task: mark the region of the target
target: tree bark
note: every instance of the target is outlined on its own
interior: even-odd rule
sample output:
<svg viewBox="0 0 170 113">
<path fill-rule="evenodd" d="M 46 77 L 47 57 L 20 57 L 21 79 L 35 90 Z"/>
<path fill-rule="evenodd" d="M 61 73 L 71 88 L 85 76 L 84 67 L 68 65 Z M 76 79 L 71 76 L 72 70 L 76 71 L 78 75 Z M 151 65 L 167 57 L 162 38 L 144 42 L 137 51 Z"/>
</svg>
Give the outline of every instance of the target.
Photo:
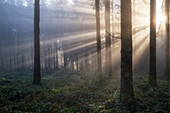
<svg viewBox="0 0 170 113">
<path fill-rule="evenodd" d="M 39 85 L 40 83 L 41 85 L 41 81 L 40 68 L 40 11 L 39 0 L 35 0 L 34 15 L 34 71 L 33 84 Z"/>
<path fill-rule="evenodd" d="M 111 4 L 112 8 L 112 35 L 114 39 L 114 0 L 112 0 Z"/>
<path fill-rule="evenodd" d="M 133 27 L 132 26 L 132 30 L 133 44 L 133 48 L 134 52 L 133 50 L 133 56 L 134 60 L 133 65 L 134 69 L 133 67 L 133 73 L 136 74 L 137 72 L 136 58 L 136 42 L 135 44 L 136 40 L 136 37 L 134 37 L 136 29 L 135 26 L 135 21 L 136 13 L 135 15 L 136 11 L 136 7 L 135 9 L 136 5 L 136 0 L 133 0 L 133 14 L 132 21 L 133 19 L 132 23 Z"/>
<path fill-rule="evenodd" d="M 120 95 L 120 99 L 123 104 L 127 104 L 132 100 L 134 96 L 133 87 L 133 79 L 132 74 L 133 76 L 132 69 L 132 22 L 131 5 L 131 0 L 121 0 L 121 84 Z"/>
<path fill-rule="evenodd" d="M 112 76 L 112 65 L 111 62 L 112 64 L 111 51 L 111 38 L 110 33 L 111 35 L 110 28 L 110 0 L 105 0 L 105 24 L 106 34 L 105 32 L 106 36 L 106 73 L 110 76 Z"/>
<path fill-rule="evenodd" d="M 165 29 L 165 34 L 166 32 L 165 39 L 165 71 L 164 75 L 165 77 L 169 77 L 169 0 L 165 0 L 165 14 L 166 18 Z"/>
<path fill-rule="evenodd" d="M 101 43 L 100 28 L 100 7 L 99 3 L 100 5 L 100 0 L 95 0 L 96 12 L 96 29 L 97 43 L 97 67 L 99 78 L 102 74 L 102 69 L 101 64 L 102 66 L 101 61 Z"/>
<path fill-rule="evenodd" d="M 156 0 L 150 0 L 150 65 L 149 80 L 149 84 L 152 88 L 153 87 L 157 86 L 156 79 Z"/>
</svg>

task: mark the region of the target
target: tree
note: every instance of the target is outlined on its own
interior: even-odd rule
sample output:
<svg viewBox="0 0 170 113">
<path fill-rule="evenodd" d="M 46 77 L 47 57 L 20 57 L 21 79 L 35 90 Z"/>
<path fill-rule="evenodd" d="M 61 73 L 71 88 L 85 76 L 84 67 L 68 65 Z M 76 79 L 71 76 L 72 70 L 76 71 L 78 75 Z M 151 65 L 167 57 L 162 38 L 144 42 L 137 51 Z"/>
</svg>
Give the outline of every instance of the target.
<svg viewBox="0 0 170 113">
<path fill-rule="evenodd" d="M 105 22 L 106 36 L 106 73 L 110 76 L 112 76 L 112 64 L 111 66 L 112 61 L 111 58 L 112 60 L 111 55 L 111 38 L 110 33 L 111 35 L 110 28 L 110 0 L 105 0 Z"/>
<path fill-rule="evenodd" d="M 97 59 L 98 65 L 97 63 L 98 67 L 97 66 L 99 76 L 100 77 L 102 73 L 101 60 L 101 44 L 100 29 L 100 8 L 99 3 L 100 5 L 100 0 L 95 0 L 96 12 L 96 28 L 97 42 Z"/>
<path fill-rule="evenodd" d="M 135 27 L 135 23 L 136 11 L 136 0 L 133 0 L 133 14 L 132 21 L 133 19 L 132 24 L 133 26 L 132 31 L 133 36 L 132 34 L 133 38 L 133 46 L 134 44 L 133 49 L 134 49 L 133 54 L 134 52 L 133 56 L 134 60 L 133 64 L 134 66 L 133 70 L 134 74 L 137 72 L 137 68 L 136 65 L 137 67 L 136 62 L 136 46 L 135 41 L 136 43 L 136 37 L 134 37 L 136 29 Z"/>
<path fill-rule="evenodd" d="M 150 62 L 149 77 L 149 84 L 152 88 L 153 87 L 157 86 L 156 79 L 156 0 L 150 0 Z"/>
<path fill-rule="evenodd" d="M 123 104 L 128 104 L 133 97 L 134 97 L 133 86 L 132 69 L 132 22 L 131 5 L 131 0 L 121 0 L 121 84 L 120 95 L 120 99 Z"/>
<path fill-rule="evenodd" d="M 34 9 L 34 71 L 33 84 L 37 84 L 35 85 L 41 84 L 41 80 L 40 69 L 40 9 L 39 0 L 35 0 Z"/>
<path fill-rule="evenodd" d="M 112 5 L 111 9 L 112 7 L 112 35 L 114 39 L 114 0 L 111 1 L 111 7 Z"/>
<path fill-rule="evenodd" d="M 166 42 L 165 47 L 165 71 L 164 75 L 165 77 L 169 77 L 169 0 L 165 0 L 165 14 L 166 18 L 165 29 L 165 34 L 166 32 L 165 39 L 165 44 Z"/>
</svg>

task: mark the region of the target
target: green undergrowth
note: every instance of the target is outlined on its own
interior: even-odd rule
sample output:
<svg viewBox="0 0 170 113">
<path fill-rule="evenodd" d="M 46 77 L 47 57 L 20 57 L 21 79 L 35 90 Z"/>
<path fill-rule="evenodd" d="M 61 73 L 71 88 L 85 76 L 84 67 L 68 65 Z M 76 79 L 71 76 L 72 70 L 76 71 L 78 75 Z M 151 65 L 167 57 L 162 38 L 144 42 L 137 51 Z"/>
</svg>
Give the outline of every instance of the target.
<svg viewBox="0 0 170 113">
<path fill-rule="evenodd" d="M 38 86 L 32 85 L 32 78 L 31 73 L 9 73 L 5 74 L 0 72 L 0 113 L 24 113 L 28 112 L 39 113 L 124 113 L 128 112 L 137 113 L 135 112 L 141 113 L 145 113 L 145 112 L 149 113 L 153 112 L 154 113 L 170 113 L 170 82 L 167 80 L 159 79 L 158 81 L 159 87 L 153 88 L 148 87 L 146 77 L 135 77 L 134 82 L 135 102 L 130 107 L 126 108 L 120 103 L 119 98 L 120 92 L 119 94 L 119 89 L 120 80 L 113 78 L 105 78 L 101 81 L 99 81 L 94 77 L 75 75 L 77 74 L 71 75 L 64 75 L 60 76 L 50 75 L 46 76 L 46 74 L 42 75 L 42 85 Z"/>
</svg>

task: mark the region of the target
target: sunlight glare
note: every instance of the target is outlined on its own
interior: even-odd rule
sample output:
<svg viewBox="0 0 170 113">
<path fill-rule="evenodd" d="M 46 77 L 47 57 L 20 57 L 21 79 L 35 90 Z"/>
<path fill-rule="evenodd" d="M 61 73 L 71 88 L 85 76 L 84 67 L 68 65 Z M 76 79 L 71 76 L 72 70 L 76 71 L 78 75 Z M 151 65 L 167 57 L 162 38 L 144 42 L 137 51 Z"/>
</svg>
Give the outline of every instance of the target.
<svg viewBox="0 0 170 113">
<path fill-rule="evenodd" d="M 165 16 L 160 13 L 158 15 L 157 13 L 156 24 L 158 26 L 159 26 L 166 23 L 166 16 Z"/>
</svg>

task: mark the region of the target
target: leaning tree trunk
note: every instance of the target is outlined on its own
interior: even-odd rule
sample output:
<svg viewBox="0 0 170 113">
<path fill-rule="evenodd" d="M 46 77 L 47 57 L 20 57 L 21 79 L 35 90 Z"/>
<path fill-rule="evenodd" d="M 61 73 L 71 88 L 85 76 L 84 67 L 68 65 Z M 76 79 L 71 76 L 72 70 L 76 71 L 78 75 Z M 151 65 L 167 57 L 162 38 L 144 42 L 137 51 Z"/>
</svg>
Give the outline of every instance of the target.
<svg viewBox="0 0 170 113">
<path fill-rule="evenodd" d="M 165 29 L 165 34 L 166 32 L 165 39 L 165 71 L 164 75 L 165 77 L 169 77 L 169 0 L 165 0 L 165 14 L 166 18 Z"/>
<path fill-rule="evenodd" d="M 35 4 L 34 7 L 35 5 L 34 12 L 34 71 L 33 84 L 37 84 L 35 85 L 41 84 L 40 68 L 40 11 L 39 0 L 35 0 Z"/>
<path fill-rule="evenodd" d="M 149 80 L 149 84 L 152 88 L 153 87 L 157 86 L 156 79 L 156 0 L 150 0 L 150 65 Z"/>
<path fill-rule="evenodd" d="M 101 59 L 101 44 L 100 29 L 100 8 L 99 3 L 100 5 L 100 0 L 95 0 L 96 12 L 96 28 L 97 42 L 97 68 L 99 77 L 100 79 L 102 74 Z"/>
<path fill-rule="evenodd" d="M 111 36 L 110 27 L 110 0 L 105 0 L 105 22 L 106 36 L 106 73 L 110 76 L 112 76 L 112 65 L 111 62 L 112 64 L 111 51 L 111 38 L 110 34 Z"/>
<path fill-rule="evenodd" d="M 123 104 L 128 104 L 133 97 L 134 97 L 133 86 L 132 69 L 132 22 L 131 5 L 131 0 L 121 0 L 121 84 L 120 95 L 120 99 Z"/>
</svg>

